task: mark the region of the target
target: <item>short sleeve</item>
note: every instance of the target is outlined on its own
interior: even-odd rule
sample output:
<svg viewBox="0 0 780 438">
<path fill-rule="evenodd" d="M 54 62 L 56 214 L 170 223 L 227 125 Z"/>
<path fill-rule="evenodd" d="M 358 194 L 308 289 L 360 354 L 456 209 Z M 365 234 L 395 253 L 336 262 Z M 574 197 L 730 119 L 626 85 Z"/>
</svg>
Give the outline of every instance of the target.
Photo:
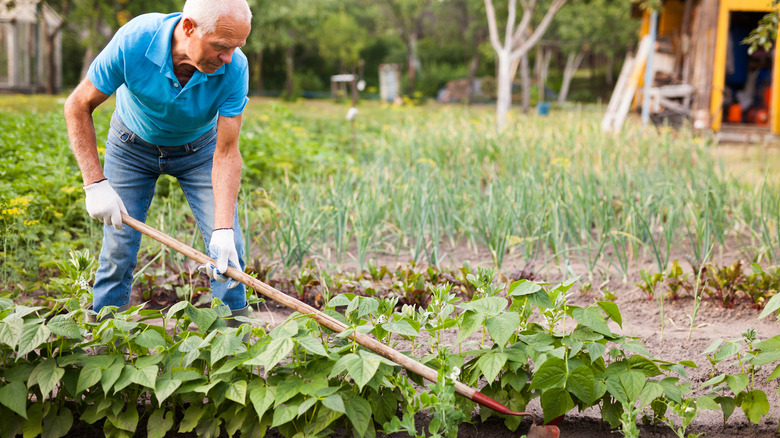
<svg viewBox="0 0 780 438">
<path fill-rule="evenodd" d="M 122 38 L 125 33 L 121 27 L 106 47 L 102 50 L 91 64 L 87 74 L 88 78 L 97 89 L 103 93 L 109 95 L 113 94 L 125 81 L 124 68 L 124 55 L 122 45 Z"/>
<path fill-rule="evenodd" d="M 219 115 L 226 117 L 234 117 L 241 114 L 249 100 L 247 96 L 249 87 L 248 82 L 248 66 L 244 61 L 241 71 L 229 96 L 225 102 L 219 107 Z"/>
</svg>

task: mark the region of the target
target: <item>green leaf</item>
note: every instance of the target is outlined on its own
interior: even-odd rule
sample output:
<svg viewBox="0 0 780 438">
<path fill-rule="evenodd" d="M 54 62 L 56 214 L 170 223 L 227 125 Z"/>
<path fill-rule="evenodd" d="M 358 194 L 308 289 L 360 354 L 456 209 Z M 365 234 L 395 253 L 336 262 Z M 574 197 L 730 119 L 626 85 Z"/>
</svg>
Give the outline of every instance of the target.
<svg viewBox="0 0 780 438">
<path fill-rule="evenodd" d="M 739 393 L 746 388 L 749 383 L 749 377 L 745 374 L 741 373 L 734 375 L 727 375 L 726 380 L 729 387 L 735 395 Z"/>
<path fill-rule="evenodd" d="M 89 388 L 97 384 L 101 379 L 103 374 L 103 370 L 95 366 L 90 365 L 83 367 L 79 375 L 77 386 L 77 393 L 80 393 Z"/>
<path fill-rule="evenodd" d="M 586 308 L 575 308 L 572 312 L 572 317 L 580 323 L 598 333 L 608 336 L 613 336 L 613 335 L 599 309 L 592 307 Z"/>
<path fill-rule="evenodd" d="M 600 343 L 594 342 L 586 344 L 586 349 L 587 347 L 589 357 L 592 363 L 598 359 L 598 358 L 602 357 L 606 350 L 606 346 Z"/>
<path fill-rule="evenodd" d="M 268 371 L 269 371 L 292 351 L 295 342 L 289 337 L 274 339 L 268 346 L 265 351 L 255 358 L 246 362 L 247 365 L 261 365 Z"/>
<path fill-rule="evenodd" d="M 295 338 L 295 342 L 299 345 L 310 354 L 321 356 L 328 356 L 327 352 L 324 347 L 322 341 L 318 338 L 306 336 L 306 337 Z"/>
<path fill-rule="evenodd" d="M 75 339 L 81 339 L 82 337 L 78 326 L 69 315 L 57 315 L 52 317 L 46 325 L 51 332 L 59 336 L 64 336 Z"/>
<path fill-rule="evenodd" d="M 101 385 L 103 389 L 104 393 L 108 394 L 112 386 L 116 383 L 119 378 L 124 367 L 123 360 L 120 359 L 115 362 L 109 367 L 102 371 L 101 381 Z"/>
<path fill-rule="evenodd" d="M 277 427 L 291 421 L 297 417 L 298 409 L 298 405 L 280 405 L 275 408 L 273 414 L 273 418 L 272 422 L 271 427 Z"/>
<path fill-rule="evenodd" d="M 618 305 L 612 302 L 604 301 L 600 301 L 596 303 L 605 313 L 608 317 L 618 324 L 618 326 L 622 328 L 622 317 Z"/>
<path fill-rule="evenodd" d="M 346 414 L 345 406 L 340 395 L 334 394 L 322 400 L 322 404 L 326 407 L 334 411 L 339 412 L 343 414 Z"/>
<path fill-rule="evenodd" d="M 371 357 L 364 357 L 360 356 L 351 361 L 346 364 L 348 374 L 355 382 L 358 386 L 360 390 L 373 378 L 379 366 L 380 362 L 378 359 Z"/>
<path fill-rule="evenodd" d="M 723 413 L 724 419 L 725 423 L 732 414 L 736 407 L 736 402 L 735 404 L 734 398 L 726 396 L 719 396 L 714 399 L 716 403 L 720 405 Z"/>
<path fill-rule="evenodd" d="M 594 391 L 596 383 L 593 373 L 587 366 L 580 366 L 571 371 L 566 381 L 566 389 L 572 394 L 585 403 L 589 405 L 593 403 L 597 397 Z"/>
<path fill-rule="evenodd" d="M 192 431 L 197 425 L 203 413 L 204 413 L 203 406 L 199 404 L 191 404 L 184 412 L 184 416 L 179 425 L 178 433 L 187 433 Z"/>
<path fill-rule="evenodd" d="M 187 301 L 180 301 L 175 304 L 167 311 L 166 315 L 166 319 L 170 319 L 172 318 L 178 313 L 186 308 L 190 307 L 192 305 Z"/>
<path fill-rule="evenodd" d="M 315 436 L 326 428 L 343 414 L 332 410 L 326 407 L 319 409 L 313 421 L 306 424 L 304 431 L 305 436 Z"/>
<path fill-rule="evenodd" d="M 213 323 L 217 319 L 217 315 L 214 309 L 208 308 L 204 308 L 200 309 L 193 306 L 187 306 L 186 312 L 190 318 L 197 326 L 200 332 L 205 334 Z"/>
<path fill-rule="evenodd" d="M 623 373 L 611 375 L 606 382 L 607 389 L 611 395 L 623 404 L 630 404 L 635 402 L 639 397 L 645 383 L 646 377 L 641 372 L 635 371 L 629 371 Z"/>
<path fill-rule="evenodd" d="M 495 297 L 488 297 L 475 300 L 467 303 L 460 304 L 456 307 L 466 310 L 472 310 L 490 316 L 496 316 L 501 312 L 507 308 L 508 303 L 506 298 L 493 296 Z"/>
<path fill-rule="evenodd" d="M 0 403 L 19 415 L 27 419 L 27 389 L 22 382 L 15 381 L 0 387 Z"/>
<path fill-rule="evenodd" d="M 12 314 L 5 318 L 0 324 L 0 344 L 7 344 L 10 348 L 15 349 L 21 339 L 22 333 L 24 326 L 24 321 L 22 317 L 16 314 Z"/>
<path fill-rule="evenodd" d="M 348 400 L 345 406 L 346 415 L 353 427 L 358 437 L 363 437 L 367 435 L 371 420 L 371 405 L 366 400 L 359 396 L 355 396 Z"/>
<path fill-rule="evenodd" d="M 211 352 L 210 363 L 213 366 L 218 361 L 223 358 L 230 355 L 234 355 L 244 351 L 246 351 L 246 346 L 237 336 L 230 334 L 226 335 L 218 336 L 213 340 L 210 350 Z"/>
<path fill-rule="evenodd" d="M 53 415 L 53 409 L 43 422 L 42 438 L 60 438 L 68 434 L 73 424 L 73 414 L 67 407 L 63 407 L 56 415 Z"/>
<path fill-rule="evenodd" d="M 116 428 L 130 432 L 135 432 L 138 424 L 139 418 L 136 406 L 133 404 L 128 404 L 124 410 L 115 415 L 109 414 L 107 417 Z"/>
<path fill-rule="evenodd" d="M 769 404 L 766 394 L 760 390 L 755 390 L 739 394 L 735 399 L 736 403 L 742 407 L 742 409 L 746 416 L 752 423 L 757 424 L 760 422 L 762 416 L 766 415 L 769 411 Z"/>
<path fill-rule="evenodd" d="M 135 339 L 135 343 L 140 346 L 149 349 L 154 349 L 158 347 L 165 347 L 166 343 L 162 336 L 158 332 L 154 330 L 147 330 L 138 335 Z"/>
<path fill-rule="evenodd" d="M 563 387 L 567 380 L 566 364 L 563 360 L 556 357 L 551 357 L 544 361 L 534 373 L 532 380 L 530 389 L 546 389 Z"/>
<path fill-rule="evenodd" d="M 521 296 L 533 294 L 542 290 L 541 286 L 535 283 L 525 279 L 521 279 L 510 284 L 508 291 L 508 295 L 518 297 L 516 296 Z"/>
<path fill-rule="evenodd" d="M 481 356 L 477 361 L 477 366 L 481 371 L 488 383 L 494 382 L 496 378 L 506 363 L 508 359 L 507 355 L 504 353 L 496 350 L 492 350 L 489 352 Z"/>
<path fill-rule="evenodd" d="M 151 365 L 140 369 L 136 369 L 131 378 L 132 382 L 146 387 L 154 389 L 155 387 L 157 376 L 159 369 L 156 365 Z"/>
<path fill-rule="evenodd" d="M 36 322 L 29 323 L 24 325 L 20 341 L 18 347 L 17 357 L 25 356 L 26 355 L 37 348 L 42 344 L 47 341 L 50 335 L 49 329 L 45 325 L 39 324 Z"/>
<path fill-rule="evenodd" d="M 714 410 L 718 411 L 722 409 L 718 404 L 713 397 L 708 396 L 704 395 L 696 398 L 696 405 L 701 409 Z"/>
<path fill-rule="evenodd" d="M 158 402 L 158 406 L 161 406 L 163 401 L 176 391 L 182 383 L 182 381 L 171 377 L 173 376 L 169 373 L 165 373 L 157 377 L 154 386 L 154 392 Z"/>
<path fill-rule="evenodd" d="M 469 310 L 462 313 L 460 317 L 460 326 L 456 342 L 460 343 L 469 337 L 473 333 L 482 327 L 482 325 L 486 318 L 484 314 L 471 310 Z"/>
<path fill-rule="evenodd" d="M 244 406 L 246 401 L 247 386 L 247 382 L 244 380 L 239 380 L 231 383 L 225 395 L 227 399 L 231 400 Z"/>
<path fill-rule="evenodd" d="M 258 418 L 262 419 L 263 416 L 268 409 L 273 405 L 275 397 L 275 388 L 261 386 L 251 390 L 249 394 L 250 400 L 257 414 Z"/>
<path fill-rule="evenodd" d="M 149 418 L 147 426 L 147 438 L 164 438 L 173 425 L 174 419 L 173 412 L 171 411 L 166 412 L 166 409 L 156 409 Z"/>
<path fill-rule="evenodd" d="M 562 388 L 552 388 L 543 391 L 540 400 L 543 410 L 545 423 L 565 414 L 575 406 L 568 391 Z"/>
<path fill-rule="evenodd" d="M 761 319 L 780 310 L 780 294 L 776 294 L 768 301 L 757 319 Z M 777 316 L 780 318 L 780 315 Z"/>
<path fill-rule="evenodd" d="M 769 382 L 780 377 L 780 364 L 778 364 L 774 369 L 771 374 L 767 377 L 766 382 Z"/>
<path fill-rule="evenodd" d="M 487 319 L 485 325 L 495 344 L 499 345 L 501 348 L 505 347 L 510 337 L 518 328 L 520 324 L 520 315 L 514 312 L 504 312 L 501 315 Z"/>
<path fill-rule="evenodd" d="M 641 406 L 645 406 L 649 405 L 652 401 L 662 395 L 663 395 L 663 388 L 658 382 L 652 381 L 647 381 L 640 393 L 640 397 Z"/>
<path fill-rule="evenodd" d="M 415 338 L 419 334 L 409 322 L 404 320 L 399 320 L 401 321 L 388 322 L 381 325 L 383 329 L 391 333 L 399 334 L 399 335 L 411 338 Z"/>
<path fill-rule="evenodd" d="M 36 384 L 38 384 L 44 397 L 47 397 L 61 380 L 65 373 L 65 370 L 57 366 L 55 358 L 48 358 L 35 367 L 30 375 L 27 385 L 28 388 L 32 388 Z"/>
</svg>

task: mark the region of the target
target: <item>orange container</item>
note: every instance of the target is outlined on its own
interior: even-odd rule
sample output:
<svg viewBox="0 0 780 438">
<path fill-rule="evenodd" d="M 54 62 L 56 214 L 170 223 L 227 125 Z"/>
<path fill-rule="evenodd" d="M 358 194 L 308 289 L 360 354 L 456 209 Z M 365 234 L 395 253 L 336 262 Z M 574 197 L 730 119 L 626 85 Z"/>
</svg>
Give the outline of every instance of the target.
<svg viewBox="0 0 780 438">
<path fill-rule="evenodd" d="M 727 121 L 730 123 L 742 123 L 742 108 L 738 103 L 734 103 L 729 106 L 728 111 Z"/>
</svg>

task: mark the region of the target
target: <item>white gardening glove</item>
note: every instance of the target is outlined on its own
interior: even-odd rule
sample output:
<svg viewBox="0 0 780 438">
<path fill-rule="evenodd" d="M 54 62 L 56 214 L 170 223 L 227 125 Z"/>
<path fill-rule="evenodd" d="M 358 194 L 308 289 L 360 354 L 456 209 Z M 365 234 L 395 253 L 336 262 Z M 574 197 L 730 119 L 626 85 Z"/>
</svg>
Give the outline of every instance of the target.
<svg viewBox="0 0 780 438">
<path fill-rule="evenodd" d="M 86 209 L 91 217 L 100 221 L 107 225 L 113 225 L 116 230 L 122 230 L 123 228 L 121 213 L 127 213 L 124 203 L 114 189 L 112 188 L 107 178 L 84 187 L 86 195 Z"/>
<path fill-rule="evenodd" d="M 229 265 L 235 268 L 239 269 L 239 262 L 234 240 L 234 231 L 230 228 L 218 229 L 213 231 L 209 245 L 209 256 L 216 261 L 216 266 L 212 263 L 205 264 L 200 266 L 199 270 L 206 273 L 210 277 L 220 282 L 225 282 L 230 280 L 227 286 L 229 288 L 235 287 L 238 283 L 234 280 L 224 275 Z"/>
</svg>

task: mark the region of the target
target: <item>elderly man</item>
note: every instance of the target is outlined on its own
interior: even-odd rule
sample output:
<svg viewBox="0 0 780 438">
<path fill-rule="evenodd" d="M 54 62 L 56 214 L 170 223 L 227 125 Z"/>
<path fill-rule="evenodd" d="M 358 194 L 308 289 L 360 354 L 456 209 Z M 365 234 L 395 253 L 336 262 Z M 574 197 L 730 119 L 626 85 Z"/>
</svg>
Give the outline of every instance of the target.
<svg viewBox="0 0 780 438">
<path fill-rule="evenodd" d="M 247 60 L 238 48 L 245 44 L 250 31 L 251 13 L 246 0 L 187 0 L 182 12 L 166 15 L 153 13 L 136 17 L 120 29 L 90 67 L 87 76 L 66 100 L 65 113 L 71 146 L 82 174 L 86 196 L 86 208 L 91 217 L 104 222 L 104 237 L 93 292 L 93 309 L 99 312 L 105 306 L 129 307 L 133 269 L 136 265 L 141 236 L 139 232 L 122 226 L 121 212 L 144 221 L 153 196 L 157 178 L 164 173 L 177 178 L 193 212 L 210 256 L 218 263 L 200 268 L 211 277 L 212 294 L 230 307 L 233 316 L 248 314 L 245 289 L 223 275 L 229 265 L 243 269 L 243 248 L 236 207 L 242 161 L 238 145 L 241 116 L 247 102 L 248 80 Z M 108 136 L 103 169 L 99 158 L 92 112 L 115 91 L 116 103 Z"/>
</svg>

